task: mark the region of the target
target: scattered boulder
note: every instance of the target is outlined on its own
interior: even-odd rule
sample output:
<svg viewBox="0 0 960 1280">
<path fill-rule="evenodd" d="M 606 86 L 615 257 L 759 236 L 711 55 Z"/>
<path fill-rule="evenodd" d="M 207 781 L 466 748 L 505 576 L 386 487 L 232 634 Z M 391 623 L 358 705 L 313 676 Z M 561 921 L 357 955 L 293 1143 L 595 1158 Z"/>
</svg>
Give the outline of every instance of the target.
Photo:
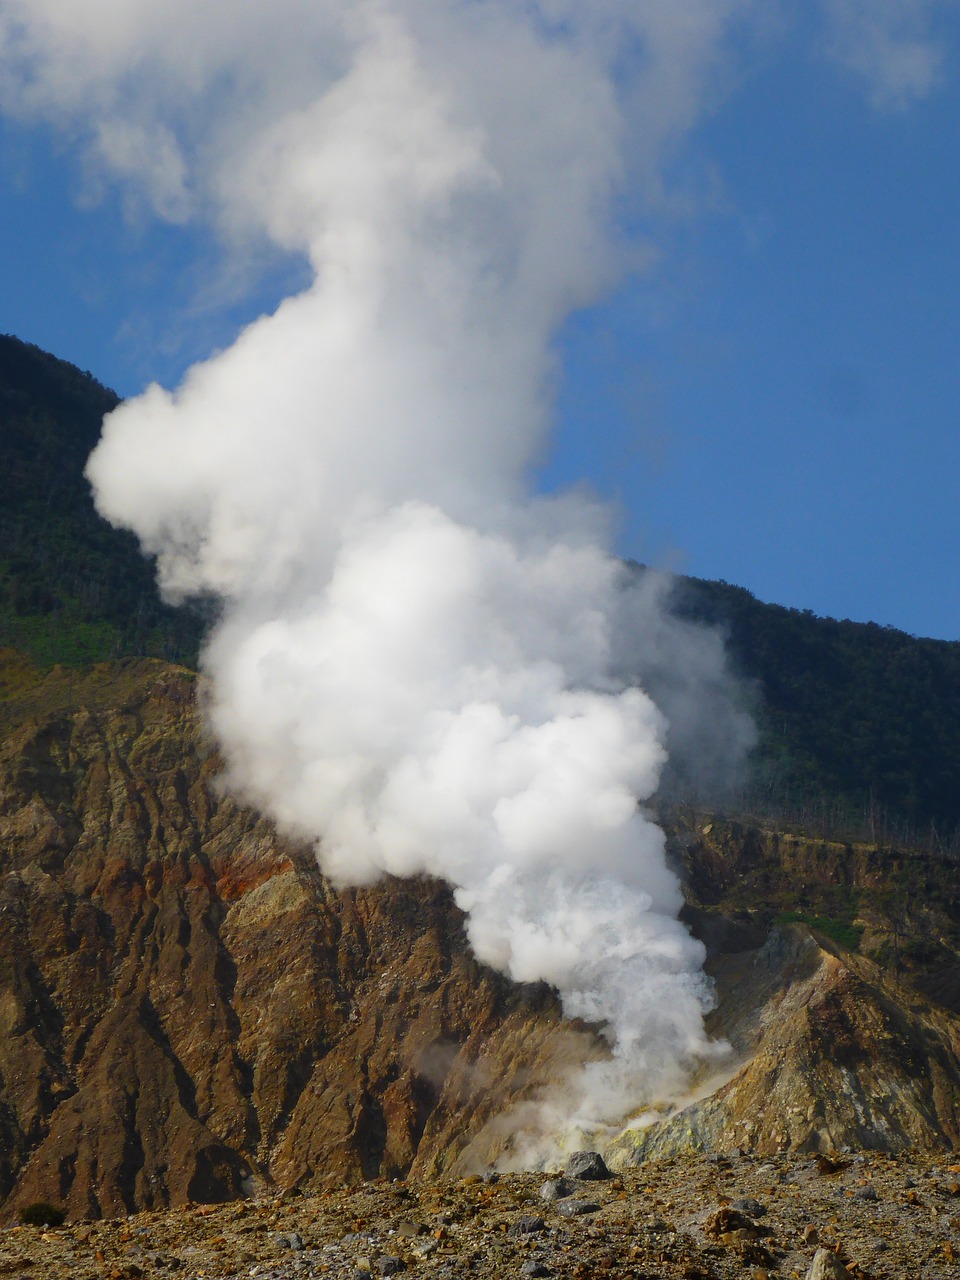
<svg viewBox="0 0 960 1280">
<path fill-rule="evenodd" d="M 815 1161 L 815 1166 L 817 1171 L 821 1176 L 830 1177 L 834 1176 L 842 1172 L 849 1167 L 850 1161 L 837 1158 L 832 1158 L 823 1154 L 817 1154 Z"/>
<path fill-rule="evenodd" d="M 403 1272 L 406 1268 L 402 1259 L 394 1255 L 383 1255 L 376 1260 L 376 1268 L 379 1275 L 385 1277 L 394 1275 Z"/>
<path fill-rule="evenodd" d="M 579 1151 L 572 1154 L 567 1162 L 565 1173 L 567 1177 L 579 1180 L 603 1180 L 610 1179 L 612 1175 L 601 1155 L 597 1152 L 587 1151 Z"/>
<path fill-rule="evenodd" d="M 571 1218 L 590 1213 L 598 1212 L 601 1206 L 595 1203 L 576 1198 L 571 1198 L 560 1201 L 557 1206 L 557 1211 L 562 1217 Z"/>
<path fill-rule="evenodd" d="M 834 1252 L 824 1248 L 819 1248 L 816 1253 L 813 1261 L 805 1276 L 805 1280 L 853 1280 L 851 1273 Z"/>
<path fill-rule="evenodd" d="M 285 1233 L 281 1232 L 272 1232 L 271 1237 L 275 1243 L 281 1247 L 293 1251 L 303 1251 L 305 1247 L 302 1237 L 296 1232 Z"/>
<path fill-rule="evenodd" d="M 747 1197 L 733 1201 L 732 1206 L 733 1209 L 754 1219 L 758 1219 L 764 1216 L 767 1212 L 766 1207 L 754 1198 Z"/>
<path fill-rule="evenodd" d="M 706 1234 L 715 1238 L 719 1238 L 737 1232 L 745 1232 L 755 1239 L 758 1234 L 757 1224 L 742 1212 L 730 1206 L 722 1206 L 708 1218 L 703 1228 Z"/>
<path fill-rule="evenodd" d="M 512 1224 L 509 1229 L 509 1235 L 514 1237 L 535 1234 L 545 1230 L 545 1223 L 543 1217 L 531 1216 L 523 1216 Z"/>
</svg>

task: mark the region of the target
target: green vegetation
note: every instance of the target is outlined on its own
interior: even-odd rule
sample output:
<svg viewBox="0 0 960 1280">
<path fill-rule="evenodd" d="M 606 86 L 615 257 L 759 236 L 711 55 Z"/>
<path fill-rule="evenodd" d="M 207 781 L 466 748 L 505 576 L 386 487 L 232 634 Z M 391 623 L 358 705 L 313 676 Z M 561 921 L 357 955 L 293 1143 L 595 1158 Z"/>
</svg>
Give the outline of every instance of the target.
<svg viewBox="0 0 960 1280">
<path fill-rule="evenodd" d="M 819 618 L 810 613 L 760 603 L 748 591 L 725 583 L 678 578 L 674 604 L 682 615 L 723 628 L 736 670 L 755 686 L 761 737 L 753 780 L 741 796 L 725 802 L 727 811 L 838 839 L 921 846 L 938 855 L 953 850 L 960 825 L 960 643 L 917 639 L 891 628 Z M 13 337 L 0 337 L 0 472 L 4 480 L 0 514 L 0 644 L 24 652 L 42 668 L 148 655 L 195 666 L 204 624 L 200 609 L 167 607 L 157 596 L 152 562 L 142 555 L 134 535 L 112 528 L 96 514 L 82 468 L 100 433 L 103 416 L 119 403 L 116 396 L 91 376 Z"/>
<path fill-rule="evenodd" d="M 858 951 L 864 930 L 862 927 L 854 925 L 852 921 L 816 915 L 810 915 L 797 911 L 786 911 L 776 917 L 777 924 L 801 923 L 807 925 L 848 950 Z"/>
<path fill-rule="evenodd" d="M 156 592 L 152 563 L 143 556 L 134 535 L 113 529 L 97 515 L 82 469 L 98 438 L 103 417 L 119 403 L 117 397 L 94 378 L 13 337 L 0 337 L 0 472 L 3 476 L 3 499 L 0 505 L 0 643 L 22 650 L 42 664 L 76 664 L 126 656 L 151 655 L 194 664 L 203 626 L 198 613 L 163 605 Z"/>
<path fill-rule="evenodd" d="M 820 618 L 812 613 L 761 603 L 750 592 L 723 582 L 684 579 L 678 584 L 677 605 L 683 615 L 722 627 L 736 670 L 759 685 L 761 740 L 756 781 L 745 801 L 747 808 L 795 821 L 807 831 L 837 832 L 882 843 L 921 839 L 936 849 L 960 828 L 960 643 L 916 638 L 889 627 Z"/>
<path fill-rule="evenodd" d="M 66 1215 L 64 1210 L 46 1202 L 34 1202 L 22 1208 L 19 1212 L 20 1222 L 25 1225 L 45 1227 L 59 1227 L 64 1223 Z"/>
</svg>

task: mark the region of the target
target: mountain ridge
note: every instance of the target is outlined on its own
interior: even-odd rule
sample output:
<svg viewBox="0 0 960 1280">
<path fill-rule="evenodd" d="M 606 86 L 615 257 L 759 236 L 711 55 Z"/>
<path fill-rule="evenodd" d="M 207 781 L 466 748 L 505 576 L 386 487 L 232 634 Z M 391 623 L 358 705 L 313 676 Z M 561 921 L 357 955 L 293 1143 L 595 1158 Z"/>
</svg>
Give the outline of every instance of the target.
<svg viewBox="0 0 960 1280">
<path fill-rule="evenodd" d="M 97 519 L 81 471 L 109 393 L 91 378 L 11 339 L 0 339 L 0 356 L 23 358 L 32 372 L 18 392 L 0 358 L 0 448 L 21 488 L 0 515 L 9 538 L 0 557 L 0 637 L 17 644 L 0 650 L 0 1209 L 6 1219 L 41 1198 L 85 1218 L 380 1178 L 436 1179 L 513 1162 L 517 1138 L 566 1072 L 608 1052 L 598 1028 L 563 1020 L 558 995 L 544 985 L 517 986 L 473 960 L 450 889 L 424 878 L 338 892 L 322 877 L 313 854 L 228 797 L 218 782 L 219 760 L 197 713 L 202 676 L 163 657 L 191 655 L 203 617 L 162 605 L 137 544 Z M 765 696 L 753 789 L 705 809 L 702 797 L 673 797 L 662 806 L 670 860 L 685 888 L 684 922 L 704 943 L 720 1001 L 709 1025 L 734 1044 L 727 1079 L 642 1131 L 629 1128 L 614 1150 L 622 1164 L 736 1143 L 773 1153 L 848 1145 L 960 1150 L 960 909 L 954 849 L 946 835 L 960 753 L 952 754 L 955 645 L 776 612 L 735 587 L 677 581 L 677 611 L 726 630 L 733 658 Z M 869 670 L 868 693 L 903 665 L 917 677 L 892 720 L 858 696 L 858 671 Z M 929 840 L 898 845 L 882 812 L 893 794 L 899 824 L 930 822 Z M 821 714 L 840 687 L 850 694 L 846 720 Z M 51 595 L 54 607 L 30 614 L 32 587 Z M 932 703 L 942 715 L 942 733 L 913 710 Z M 859 835 L 837 832 L 861 804 Z M 911 765 L 899 780 L 883 763 L 902 757 Z M 879 1084 L 867 1098 L 856 1082 L 872 1072 Z M 911 755 L 918 734 L 937 761 Z M 57 444 L 85 414 L 66 454 Z M 789 796 L 807 809 L 786 822 Z M 54 388 L 34 402 L 36 379 Z M 49 462 L 57 491 L 42 486 Z"/>
<path fill-rule="evenodd" d="M 892 628 L 815 617 L 811 612 L 762 603 L 745 589 L 725 583 L 677 577 L 671 603 L 679 616 L 723 630 L 732 662 L 753 699 L 761 737 L 741 796 L 711 797 L 713 802 L 759 817 L 776 817 L 871 838 L 960 846 L 960 642 L 918 639 Z M 119 400 L 93 377 L 14 337 L 0 337 L 0 457 L 10 497 L 0 509 L 0 642 L 20 649 L 42 663 L 75 666 L 108 658 L 154 656 L 195 666 L 210 604 L 174 609 L 159 600 L 151 566 L 131 534 L 111 528 L 97 516 L 82 470 L 104 416 Z"/>
</svg>

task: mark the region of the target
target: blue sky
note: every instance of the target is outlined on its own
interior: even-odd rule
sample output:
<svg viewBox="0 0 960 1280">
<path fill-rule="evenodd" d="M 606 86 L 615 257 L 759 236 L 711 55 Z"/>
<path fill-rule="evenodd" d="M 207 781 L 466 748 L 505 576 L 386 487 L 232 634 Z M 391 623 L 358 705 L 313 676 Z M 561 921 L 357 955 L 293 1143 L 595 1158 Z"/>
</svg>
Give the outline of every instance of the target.
<svg viewBox="0 0 960 1280">
<path fill-rule="evenodd" d="M 656 276 L 622 292 L 608 308 L 573 325 L 566 344 L 567 390 L 556 474 L 589 473 L 622 507 L 622 544 L 630 554 L 664 561 L 698 576 L 727 579 L 768 600 L 833 616 L 876 621 L 926 635 L 960 638 L 960 542 L 956 496 L 960 465 L 960 99 L 955 48 L 942 86 L 904 111 L 878 111 L 852 79 L 788 51 L 759 70 L 697 133 L 697 150 L 717 164 L 724 200 L 682 229 Z"/>
<path fill-rule="evenodd" d="M 937 30 L 942 69 L 927 91 L 902 102 L 874 101 L 859 77 L 795 37 L 743 55 L 737 78 L 676 152 L 674 179 L 696 193 L 686 213 L 651 221 L 659 260 L 594 309 L 571 320 L 557 341 L 562 369 L 554 446 L 541 471 L 544 488 L 585 482 L 619 507 L 618 548 L 625 555 L 746 586 L 761 598 L 826 614 L 894 625 L 918 634 L 960 639 L 960 536 L 956 516 L 960 450 L 960 252 L 960 18 L 948 5 Z M 163 224 L 108 185 L 92 192 L 72 149 L 50 132 L 5 121 L 0 126 L 0 264 L 1 328 L 74 362 L 126 395 L 154 380 L 173 386 L 190 363 L 229 341 L 238 328 L 306 280 L 295 258 L 229 266 L 210 230 Z"/>
</svg>

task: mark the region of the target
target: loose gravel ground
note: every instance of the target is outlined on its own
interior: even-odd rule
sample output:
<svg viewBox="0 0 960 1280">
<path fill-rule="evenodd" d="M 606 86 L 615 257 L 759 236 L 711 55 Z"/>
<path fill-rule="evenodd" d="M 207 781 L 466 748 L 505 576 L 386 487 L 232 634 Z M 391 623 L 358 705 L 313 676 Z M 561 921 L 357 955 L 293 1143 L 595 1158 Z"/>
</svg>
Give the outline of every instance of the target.
<svg viewBox="0 0 960 1280">
<path fill-rule="evenodd" d="M 402 1273 L 418 1280 L 547 1277 L 563 1280 L 626 1276 L 639 1280 L 767 1280 L 807 1276 L 819 1248 L 831 1251 L 852 1276 L 880 1280 L 943 1280 L 960 1276 L 960 1167 L 951 1156 L 889 1157 L 876 1152 L 838 1157 L 778 1156 L 765 1158 L 736 1153 L 723 1157 L 683 1157 L 645 1165 L 605 1180 L 577 1180 L 530 1173 L 425 1183 L 375 1182 L 328 1192 L 204 1206 L 49 1228 L 17 1226 L 0 1231 L 0 1276 L 28 1280 L 131 1280 L 137 1277 L 224 1277 L 263 1280 L 363 1280 Z M 823 1255 L 818 1267 L 825 1274 L 845 1274 Z"/>
</svg>

